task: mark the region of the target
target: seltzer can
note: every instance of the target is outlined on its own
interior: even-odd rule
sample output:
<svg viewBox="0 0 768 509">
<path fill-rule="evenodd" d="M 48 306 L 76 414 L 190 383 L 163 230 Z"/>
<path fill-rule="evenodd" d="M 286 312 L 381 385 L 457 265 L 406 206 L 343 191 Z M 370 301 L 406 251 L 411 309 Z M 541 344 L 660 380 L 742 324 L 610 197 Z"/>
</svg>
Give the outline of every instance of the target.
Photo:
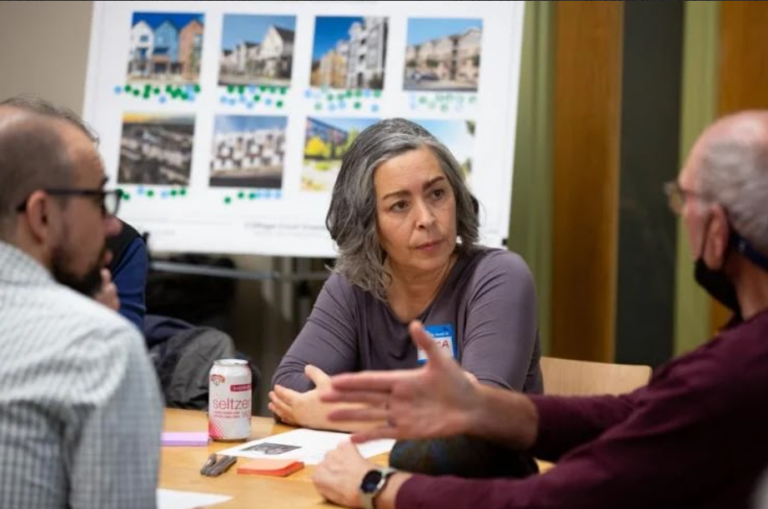
<svg viewBox="0 0 768 509">
<path fill-rule="evenodd" d="M 221 359 L 214 362 L 209 375 L 209 407 L 208 412 L 209 426 L 209 435 L 213 440 L 222 441 L 230 441 L 247 440 L 250 435 L 250 431 L 252 400 L 252 373 L 247 361 L 236 359 Z"/>
</svg>

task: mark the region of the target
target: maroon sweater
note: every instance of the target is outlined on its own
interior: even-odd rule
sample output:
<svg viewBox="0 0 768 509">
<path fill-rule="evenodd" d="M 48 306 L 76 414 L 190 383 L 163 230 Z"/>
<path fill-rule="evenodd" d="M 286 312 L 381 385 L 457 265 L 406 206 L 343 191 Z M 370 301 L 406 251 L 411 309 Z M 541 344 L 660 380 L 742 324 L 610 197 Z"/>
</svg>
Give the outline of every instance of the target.
<svg viewBox="0 0 768 509">
<path fill-rule="evenodd" d="M 557 467 L 543 474 L 521 480 L 468 480 L 451 477 L 435 478 L 417 475 L 403 485 L 396 499 L 396 508 L 509 509 L 516 508 L 621 509 L 642 508 L 748 508 L 759 477 L 768 464 L 768 310 L 724 332 L 702 347 L 659 368 L 648 386 L 623 397 L 532 397 L 539 414 L 539 434 L 533 453 L 544 459 L 557 460 Z"/>
</svg>

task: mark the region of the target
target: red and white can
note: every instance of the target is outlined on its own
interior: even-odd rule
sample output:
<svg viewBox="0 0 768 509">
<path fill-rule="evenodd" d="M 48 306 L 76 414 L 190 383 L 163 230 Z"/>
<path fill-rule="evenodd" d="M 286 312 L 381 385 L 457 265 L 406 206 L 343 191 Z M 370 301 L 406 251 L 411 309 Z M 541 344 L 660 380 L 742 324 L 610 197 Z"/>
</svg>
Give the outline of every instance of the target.
<svg viewBox="0 0 768 509">
<path fill-rule="evenodd" d="M 209 425 L 209 435 L 213 440 L 226 441 L 247 440 L 250 435 L 250 431 L 252 400 L 252 373 L 247 361 L 236 359 L 222 359 L 215 361 L 209 376 L 209 407 L 208 411 Z"/>
</svg>

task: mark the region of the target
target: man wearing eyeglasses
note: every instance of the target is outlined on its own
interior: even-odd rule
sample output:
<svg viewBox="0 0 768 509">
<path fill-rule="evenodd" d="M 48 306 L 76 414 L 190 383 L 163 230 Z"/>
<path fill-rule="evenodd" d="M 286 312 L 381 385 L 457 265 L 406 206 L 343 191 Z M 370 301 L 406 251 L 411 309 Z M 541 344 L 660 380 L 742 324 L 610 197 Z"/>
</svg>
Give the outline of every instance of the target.
<svg viewBox="0 0 768 509">
<path fill-rule="evenodd" d="M 341 505 L 379 509 L 402 508 L 535 508 L 604 509 L 623 508 L 748 508 L 760 476 L 768 466 L 768 406 L 765 399 L 768 388 L 768 111 L 728 116 L 710 127 L 696 143 L 677 182 L 667 187 L 673 209 L 682 215 L 695 264 L 695 278 L 714 297 L 734 311 L 734 320 L 709 343 L 657 369 L 648 386 L 624 396 L 572 397 L 530 396 L 471 383 L 452 359 L 444 357 L 417 321 L 409 328 L 416 344 L 427 352 L 428 363 L 416 371 L 352 373 L 332 378 L 332 389 L 321 397 L 328 402 L 364 403 L 371 406 L 339 410 L 328 416 L 331 420 L 385 422 L 384 426 L 352 436 L 357 443 L 376 438 L 410 439 L 470 434 L 488 438 L 558 463 L 552 471 L 524 479 L 473 480 L 416 475 L 384 469 L 362 458 L 355 447 L 347 442 L 328 455 L 312 478 L 321 495 Z"/>
<path fill-rule="evenodd" d="M 116 217 L 120 194 L 105 189 L 106 180 L 101 160 L 90 137 L 76 126 L 58 117 L 0 105 L 0 352 L 0 488 L 0 507 L 87 507 L 100 508 L 155 507 L 162 409 L 156 378 L 138 331 L 122 318 L 88 298 L 101 284 L 100 272 L 105 259 L 105 239 L 120 232 Z"/>
</svg>

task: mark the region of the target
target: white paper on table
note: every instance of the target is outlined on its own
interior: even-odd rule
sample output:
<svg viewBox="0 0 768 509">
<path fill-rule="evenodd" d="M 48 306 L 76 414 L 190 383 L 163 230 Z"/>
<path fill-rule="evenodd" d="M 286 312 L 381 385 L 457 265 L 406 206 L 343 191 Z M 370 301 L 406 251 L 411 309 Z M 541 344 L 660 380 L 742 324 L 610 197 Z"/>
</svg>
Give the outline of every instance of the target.
<svg viewBox="0 0 768 509">
<path fill-rule="evenodd" d="M 306 464 L 313 465 L 320 463 L 323 459 L 326 453 L 334 449 L 342 442 L 349 439 L 350 434 L 346 433 L 333 432 L 304 429 L 295 430 L 253 441 L 218 452 L 218 454 L 244 457 L 256 459 L 266 458 L 283 459 L 293 459 L 302 461 Z M 386 439 L 357 444 L 358 449 L 363 457 L 368 458 L 391 451 L 396 440 Z"/>
<path fill-rule="evenodd" d="M 231 496 L 192 492 L 181 491 L 162 489 L 157 489 L 157 505 L 158 509 L 194 509 L 221 503 L 230 500 Z"/>
</svg>

